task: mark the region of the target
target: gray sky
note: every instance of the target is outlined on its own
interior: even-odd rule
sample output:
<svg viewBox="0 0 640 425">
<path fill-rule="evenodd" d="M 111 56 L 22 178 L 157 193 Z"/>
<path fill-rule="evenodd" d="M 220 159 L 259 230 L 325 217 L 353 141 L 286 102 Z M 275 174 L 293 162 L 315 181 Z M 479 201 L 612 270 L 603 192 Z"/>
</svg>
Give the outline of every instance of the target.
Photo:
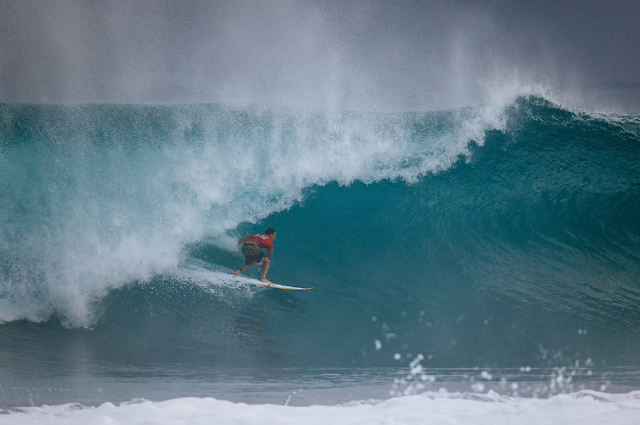
<svg viewBox="0 0 640 425">
<path fill-rule="evenodd" d="M 0 102 L 89 102 L 205 102 L 260 103 L 371 110 L 429 110 L 476 104 L 493 92 L 514 85 L 541 84 L 559 94 L 594 107 L 616 105 L 629 112 L 640 112 L 640 1 L 546 0 L 441 1 L 321 0 L 205 1 L 193 0 L 159 1 L 137 0 L 0 0 Z"/>
</svg>

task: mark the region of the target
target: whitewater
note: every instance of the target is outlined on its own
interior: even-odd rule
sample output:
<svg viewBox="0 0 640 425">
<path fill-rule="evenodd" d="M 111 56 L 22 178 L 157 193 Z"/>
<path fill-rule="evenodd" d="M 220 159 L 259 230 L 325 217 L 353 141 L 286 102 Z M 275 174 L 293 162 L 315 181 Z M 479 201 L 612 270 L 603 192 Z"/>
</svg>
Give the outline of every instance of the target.
<svg viewBox="0 0 640 425">
<path fill-rule="evenodd" d="M 331 112 L 260 106 L 202 105 L 0 105 L 0 424 L 145 423 L 378 423 L 382 424 L 637 423 L 640 416 L 640 220 L 640 118 L 567 108 L 543 90 L 519 89 L 498 93 L 481 106 L 434 112 Z M 269 278 L 280 284 L 315 288 L 300 294 L 244 285 L 229 274 L 244 261 L 235 244 L 239 237 L 269 228 L 278 232 Z"/>
<path fill-rule="evenodd" d="M 287 424 L 291 423 L 308 424 L 432 424 L 453 423 L 476 424 L 537 424 L 544 423 L 593 424 L 609 421 L 618 424 L 636 424 L 640 413 L 640 396 L 637 392 L 623 396 L 595 393 L 556 396 L 550 399 L 510 399 L 491 393 L 481 396 L 440 393 L 427 393 L 417 396 L 409 396 L 377 402 L 355 402 L 342 406 L 287 407 L 267 404 L 263 405 L 236 404 L 211 398 L 184 398 L 154 403 L 146 401 L 130 402 L 117 407 L 109 402 L 95 408 L 83 408 L 71 405 L 25 409 L 21 412 L 0 418 L 0 423 L 14 424 L 87 424 L 169 424 L 178 423 L 201 424 L 226 424 L 231 423 L 254 424 Z"/>
</svg>

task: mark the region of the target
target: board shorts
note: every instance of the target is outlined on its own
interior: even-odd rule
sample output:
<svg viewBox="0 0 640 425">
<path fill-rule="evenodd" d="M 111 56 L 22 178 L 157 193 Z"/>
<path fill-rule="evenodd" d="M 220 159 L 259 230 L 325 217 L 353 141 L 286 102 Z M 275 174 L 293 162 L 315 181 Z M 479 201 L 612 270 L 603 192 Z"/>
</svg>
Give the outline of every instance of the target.
<svg viewBox="0 0 640 425">
<path fill-rule="evenodd" d="M 242 253 L 245 257 L 245 265 L 248 265 L 255 261 L 255 262 L 260 263 L 265 256 L 264 251 L 257 244 L 251 243 L 244 243 L 242 246 Z"/>
</svg>

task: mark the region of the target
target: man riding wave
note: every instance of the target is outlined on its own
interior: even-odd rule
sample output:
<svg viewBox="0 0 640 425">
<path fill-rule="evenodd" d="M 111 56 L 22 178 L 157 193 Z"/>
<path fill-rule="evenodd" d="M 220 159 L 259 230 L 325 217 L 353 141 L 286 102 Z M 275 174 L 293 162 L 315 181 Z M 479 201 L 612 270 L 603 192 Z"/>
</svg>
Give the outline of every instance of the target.
<svg viewBox="0 0 640 425">
<path fill-rule="evenodd" d="M 258 264 L 262 267 L 262 272 L 261 281 L 265 283 L 271 282 L 265 278 L 269 269 L 274 246 L 273 242 L 276 238 L 276 231 L 272 228 L 268 228 L 264 234 L 256 234 L 243 237 L 238 240 L 238 244 L 242 244 L 242 253 L 245 257 L 245 265 L 234 272 L 237 277 L 242 272 Z M 267 250 L 266 256 L 264 250 Z"/>
</svg>

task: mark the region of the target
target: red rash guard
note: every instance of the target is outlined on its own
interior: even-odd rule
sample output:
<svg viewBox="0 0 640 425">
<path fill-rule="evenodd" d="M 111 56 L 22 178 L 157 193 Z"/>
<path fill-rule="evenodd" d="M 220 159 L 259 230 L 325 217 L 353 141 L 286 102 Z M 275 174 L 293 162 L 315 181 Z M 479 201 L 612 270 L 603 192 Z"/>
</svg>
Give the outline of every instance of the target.
<svg viewBox="0 0 640 425">
<path fill-rule="evenodd" d="M 266 248 L 270 254 L 274 249 L 273 242 L 269 236 L 262 234 L 256 234 L 247 237 L 246 242 L 251 243 L 256 243 L 261 248 Z"/>
</svg>

